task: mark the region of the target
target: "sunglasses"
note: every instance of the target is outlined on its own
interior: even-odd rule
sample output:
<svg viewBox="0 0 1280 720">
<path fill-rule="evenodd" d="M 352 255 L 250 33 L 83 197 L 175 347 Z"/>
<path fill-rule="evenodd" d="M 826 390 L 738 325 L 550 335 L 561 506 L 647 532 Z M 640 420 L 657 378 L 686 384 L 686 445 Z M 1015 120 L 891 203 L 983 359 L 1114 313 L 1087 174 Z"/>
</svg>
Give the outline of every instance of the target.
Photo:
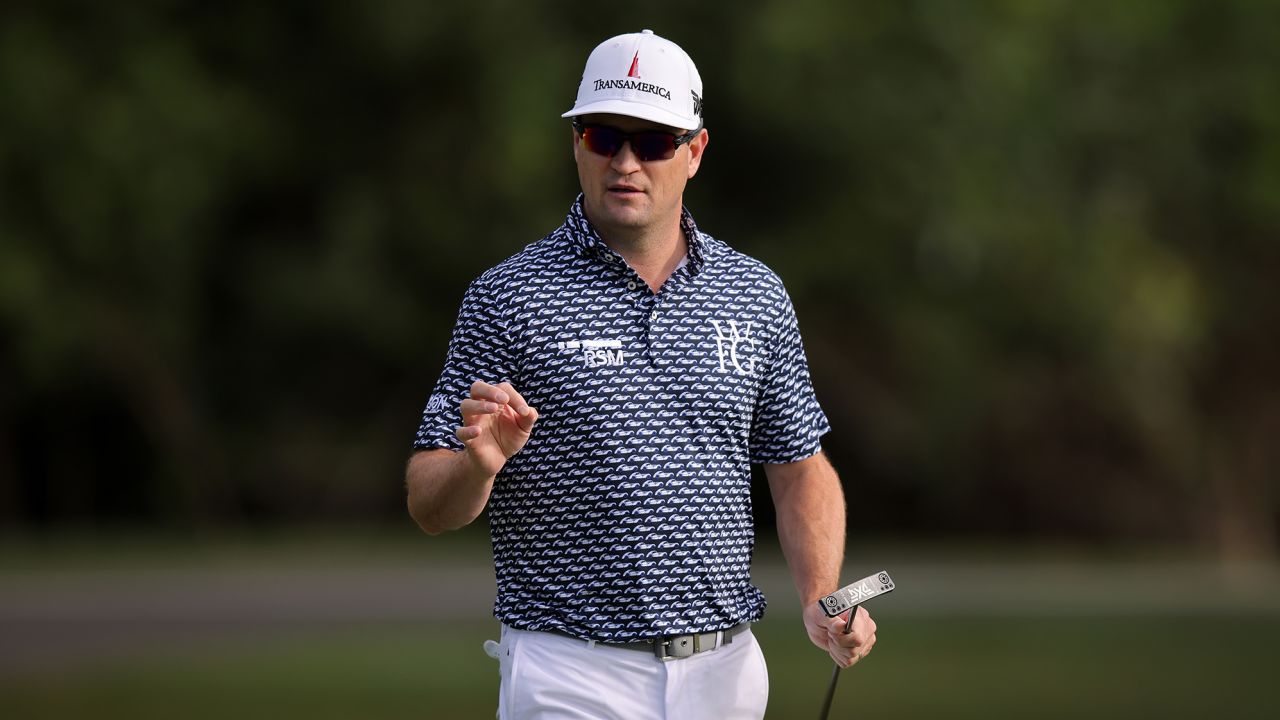
<svg viewBox="0 0 1280 720">
<path fill-rule="evenodd" d="M 585 147 L 592 152 L 607 157 L 612 157 L 620 151 L 624 143 L 629 143 L 638 160 L 646 162 L 671 159 L 679 146 L 691 141 L 700 133 L 701 127 L 680 135 L 657 130 L 646 130 L 628 133 L 613 127 L 603 125 L 585 124 L 575 119 L 572 123 L 573 127 L 579 134 Z"/>
</svg>

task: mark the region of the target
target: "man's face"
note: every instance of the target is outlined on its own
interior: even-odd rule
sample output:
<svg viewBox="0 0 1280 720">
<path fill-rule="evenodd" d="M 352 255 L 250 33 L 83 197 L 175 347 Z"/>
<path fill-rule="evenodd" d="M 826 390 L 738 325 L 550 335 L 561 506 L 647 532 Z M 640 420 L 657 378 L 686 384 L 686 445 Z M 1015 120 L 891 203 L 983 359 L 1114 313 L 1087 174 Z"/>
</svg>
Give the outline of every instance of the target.
<svg viewBox="0 0 1280 720">
<path fill-rule="evenodd" d="M 575 130 L 574 135 L 574 153 L 588 217 L 605 236 L 613 232 L 632 233 L 661 227 L 678 219 L 685 185 L 696 173 L 708 140 L 708 133 L 704 128 L 693 140 L 678 147 L 673 158 L 662 160 L 639 161 L 628 141 L 612 158 L 601 155 L 586 148 Z M 617 115 L 589 115 L 580 118 L 585 125 L 606 125 L 625 132 L 658 130 L 678 135 L 685 131 L 636 118 Z"/>
</svg>

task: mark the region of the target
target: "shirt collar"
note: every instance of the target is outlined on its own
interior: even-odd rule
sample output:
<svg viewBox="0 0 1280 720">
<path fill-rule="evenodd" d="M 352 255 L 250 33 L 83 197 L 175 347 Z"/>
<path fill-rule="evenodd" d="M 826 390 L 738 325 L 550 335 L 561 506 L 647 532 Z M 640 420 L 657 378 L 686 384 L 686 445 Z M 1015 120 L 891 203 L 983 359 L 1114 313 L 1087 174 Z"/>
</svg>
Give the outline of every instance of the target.
<svg viewBox="0 0 1280 720">
<path fill-rule="evenodd" d="M 567 236 L 584 255 L 611 263 L 623 263 L 622 258 L 603 241 L 585 214 L 583 205 L 585 197 L 580 193 L 572 204 L 564 225 Z M 688 251 L 687 255 L 689 271 L 696 275 L 706 263 L 709 248 L 705 238 L 699 230 L 691 214 L 686 207 L 681 207 L 680 225 L 687 241 Z"/>
</svg>

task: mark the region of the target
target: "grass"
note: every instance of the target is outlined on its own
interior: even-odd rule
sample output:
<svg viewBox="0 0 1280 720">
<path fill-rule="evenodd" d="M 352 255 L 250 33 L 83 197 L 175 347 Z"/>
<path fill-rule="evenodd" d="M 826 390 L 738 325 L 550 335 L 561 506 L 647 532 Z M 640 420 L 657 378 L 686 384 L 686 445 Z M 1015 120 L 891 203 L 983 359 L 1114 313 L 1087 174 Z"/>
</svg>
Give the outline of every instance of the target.
<svg viewBox="0 0 1280 720">
<path fill-rule="evenodd" d="M 937 549 L 920 551 L 916 558 L 893 549 L 863 550 L 861 555 L 885 559 L 903 589 L 895 597 L 872 603 L 881 642 L 869 660 L 842 674 L 831 718 L 1280 718 L 1274 648 L 1280 646 L 1280 605 L 1270 568 L 1262 583 L 1231 589 L 1231 576 L 1197 571 L 1194 576 L 1212 587 L 1197 595 L 1229 602 L 1170 604 L 1156 601 L 1177 591 L 1187 571 L 1161 562 L 1006 555 L 1008 550 L 970 552 L 982 562 L 961 566 Z M 428 621 L 432 609 L 423 605 L 422 622 L 387 620 L 359 625 L 353 618 L 372 616 L 351 607 L 350 617 L 323 627 L 317 621 L 266 622 L 260 617 L 236 627 L 236 615 L 193 616 L 205 624 L 190 634 L 161 635 L 168 647 L 156 649 L 154 627 L 148 641 L 121 645 L 107 660 L 82 658 L 18 669 L 0 664 L 0 718 L 493 718 L 498 666 L 481 652 L 481 641 L 498 633 L 495 621 L 484 619 L 490 588 L 484 583 L 458 592 L 485 599 L 448 620 Z M 0 609 L 28 607 L 0 620 L 0 651 L 4 650 L 6 621 L 13 632 L 31 606 L 22 604 L 23 592 L 92 601 L 122 597 L 106 591 L 111 583 L 143 582 L 150 589 L 169 569 L 228 570 L 246 582 L 260 582 L 275 569 L 407 568 L 446 588 L 459 568 L 487 567 L 489 554 L 481 532 L 433 538 L 391 532 L 365 537 L 320 533 L 216 542 L 157 541 L 147 537 L 103 544 L 93 537 L 0 541 Z M 764 552 L 758 579 L 772 600 L 766 620 L 756 628 L 770 665 L 771 719 L 815 717 L 832 670 L 826 656 L 809 645 L 799 625 L 789 581 L 779 559 Z M 943 602 L 959 583 L 991 588 L 970 611 Z M 1073 589 L 1105 585 L 1112 605 L 1091 602 Z M 66 638 L 93 614 L 48 626 Z M 126 606 L 117 609 L 127 631 L 129 622 L 149 621 Z"/>
<path fill-rule="evenodd" d="M 886 718 L 1129 718 L 1280 717 L 1280 700 L 1274 691 L 1273 649 L 1280 641 L 1280 618 L 1217 617 L 1052 619 L 1048 618 L 899 618 L 880 612 L 880 647 L 866 662 L 843 674 L 831 717 Z M 498 669 L 480 650 L 481 641 L 495 633 L 494 623 L 382 626 L 299 633 L 251 642 L 230 642 L 195 653 L 178 648 L 101 667 L 84 666 L 51 673 L 19 673 L 0 679 L 0 703 L 7 718 L 440 718 L 492 718 Z M 830 676 L 830 664 L 806 643 L 793 617 L 771 617 L 757 629 L 771 666 L 770 718 L 814 717 Z"/>
<path fill-rule="evenodd" d="M 1280 638 L 1280 619 L 1165 618 L 1153 619 L 1116 618 L 1064 619 L 989 618 L 914 618 L 898 622 L 882 613 L 880 639 L 883 644 L 866 664 L 843 676 L 832 716 L 902 718 L 1133 718 L 1280 717 L 1280 701 L 1270 692 L 1271 649 Z M 802 688 L 814 687 L 804 676 L 817 673 L 810 659 L 798 658 L 772 693 L 771 717 L 807 717 L 814 702 Z M 786 641 L 770 629 L 767 648 Z"/>
</svg>

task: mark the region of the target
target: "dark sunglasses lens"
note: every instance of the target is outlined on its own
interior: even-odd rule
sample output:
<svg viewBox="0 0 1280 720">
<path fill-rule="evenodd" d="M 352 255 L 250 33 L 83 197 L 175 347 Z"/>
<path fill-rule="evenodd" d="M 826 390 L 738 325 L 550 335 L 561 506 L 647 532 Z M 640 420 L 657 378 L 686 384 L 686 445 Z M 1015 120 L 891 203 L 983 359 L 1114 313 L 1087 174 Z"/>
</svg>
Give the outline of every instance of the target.
<svg viewBox="0 0 1280 720">
<path fill-rule="evenodd" d="M 605 127 L 587 127 L 582 130 L 583 142 L 591 152 L 610 157 L 618 152 L 626 138 L 624 134 L 614 129 Z"/>
<path fill-rule="evenodd" d="M 631 135 L 630 140 L 632 148 L 638 158 L 642 161 L 648 161 L 669 159 L 674 156 L 676 147 L 675 142 L 675 136 L 664 132 L 639 132 Z"/>
<path fill-rule="evenodd" d="M 590 126 L 582 129 L 581 134 L 584 144 L 591 152 L 608 157 L 618 154 L 624 142 L 630 142 L 633 151 L 638 159 L 642 161 L 665 160 L 673 157 L 676 149 L 675 136 L 661 131 L 649 132 L 645 131 L 629 134 L 607 126 Z"/>
</svg>

